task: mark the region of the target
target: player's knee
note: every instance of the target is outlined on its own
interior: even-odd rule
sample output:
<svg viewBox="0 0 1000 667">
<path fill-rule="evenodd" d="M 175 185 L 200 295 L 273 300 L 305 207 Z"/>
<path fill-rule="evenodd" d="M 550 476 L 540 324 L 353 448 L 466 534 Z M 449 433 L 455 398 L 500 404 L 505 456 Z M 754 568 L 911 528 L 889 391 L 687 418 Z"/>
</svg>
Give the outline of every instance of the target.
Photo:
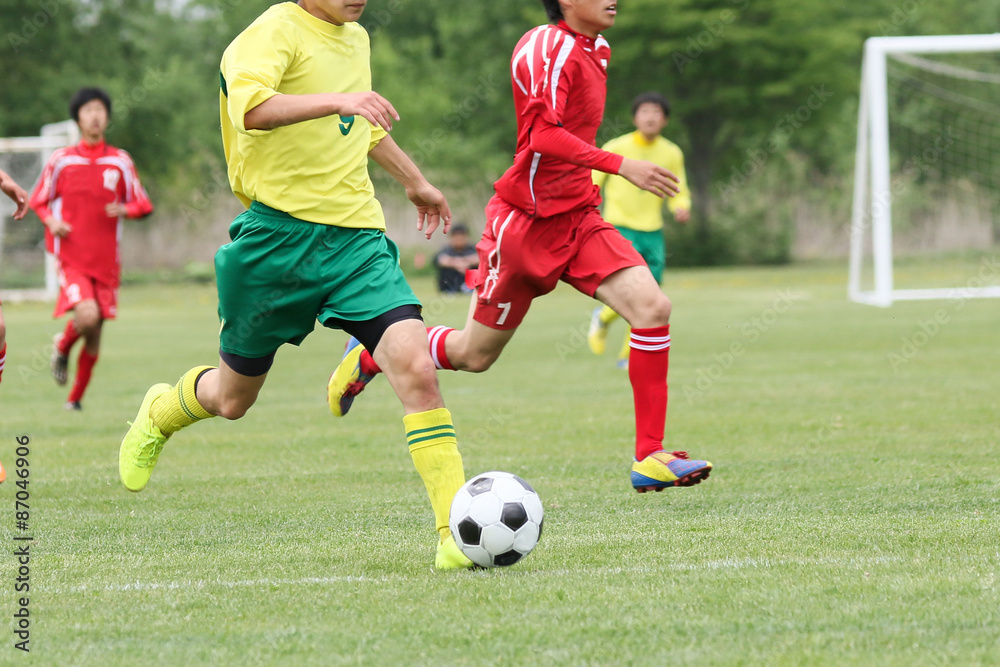
<svg viewBox="0 0 1000 667">
<path fill-rule="evenodd" d="M 216 408 L 218 416 L 228 420 L 238 420 L 244 416 L 252 405 L 252 403 L 239 398 L 224 398 L 218 402 Z"/>
<path fill-rule="evenodd" d="M 669 298 L 665 295 L 661 294 L 654 302 L 649 311 L 650 316 L 653 318 L 656 324 L 653 326 L 664 326 L 669 324 L 672 308 L 672 304 Z"/>
<path fill-rule="evenodd" d="M 466 354 L 460 370 L 476 373 L 480 373 L 489 369 L 498 358 L 499 354 L 490 352 L 475 351 Z"/>
<path fill-rule="evenodd" d="M 629 322 L 633 328 L 647 328 L 665 326 L 669 323 L 672 307 L 671 302 L 667 296 L 658 292 L 641 302 L 634 310 L 632 318 Z"/>
<path fill-rule="evenodd" d="M 102 322 L 100 310 L 96 307 L 84 307 L 76 309 L 74 318 L 77 331 L 86 336 L 95 333 L 99 328 Z"/>
</svg>

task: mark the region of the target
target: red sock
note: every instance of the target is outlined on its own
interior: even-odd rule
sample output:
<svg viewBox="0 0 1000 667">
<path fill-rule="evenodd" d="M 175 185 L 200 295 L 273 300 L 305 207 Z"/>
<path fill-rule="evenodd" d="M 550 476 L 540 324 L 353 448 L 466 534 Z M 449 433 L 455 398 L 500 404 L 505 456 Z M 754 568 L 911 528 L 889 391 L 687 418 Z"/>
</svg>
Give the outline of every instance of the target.
<svg viewBox="0 0 1000 667">
<path fill-rule="evenodd" d="M 437 369 L 454 370 L 447 356 L 445 343 L 447 338 L 455 329 L 443 326 L 436 326 L 427 328 L 430 351 L 433 360 Z"/>
<path fill-rule="evenodd" d="M 93 368 L 98 358 L 98 355 L 91 355 L 84 346 L 79 355 L 77 370 L 74 384 L 67 400 L 70 402 L 80 401 L 82 398 L 91 378 Z"/>
<path fill-rule="evenodd" d="M 359 360 L 360 364 L 361 372 L 366 375 L 371 376 L 378 374 L 381 370 L 372 357 L 367 349 L 364 349 L 361 353 Z"/>
<path fill-rule="evenodd" d="M 667 380 L 670 342 L 669 325 L 660 327 L 641 329 L 632 329 L 630 343 L 629 377 L 633 388 L 636 430 L 636 459 L 640 461 L 653 452 L 662 450 L 668 397 Z"/>
<path fill-rule="evenodd" d="M 59 354 L 64 356 L 68 356 L 72 347 L 80 337 L 80 334 L 76 328 L 74 319 L 68 320 L 57 347 Z"/>
<path fill-rule="evenodd" d="M 2 374 L 4 369 L 6 357 L 7 346 L 5 342 L 3 346 L 0 350 L 0 379 L 2 379 Z"/>
</svg>

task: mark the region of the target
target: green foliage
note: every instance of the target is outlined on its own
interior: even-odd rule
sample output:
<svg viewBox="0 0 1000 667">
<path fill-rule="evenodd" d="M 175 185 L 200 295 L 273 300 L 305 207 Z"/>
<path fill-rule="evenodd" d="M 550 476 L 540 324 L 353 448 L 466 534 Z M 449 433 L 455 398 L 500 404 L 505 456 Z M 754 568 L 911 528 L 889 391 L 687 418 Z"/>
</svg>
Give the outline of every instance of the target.
<svg viewBox="0 0 1000 667">
<path fill-rule="evenodd" d="M 766 231 L 775 222 L 763 202 L 778 199 L 779 178 L 762 178 L 790 160 L 806 160 L 788 189 L 801 190 L 821 176 L 850 173 L 862 42 L 872 35 L 992 32 L 1000 21 L 1000 6 L 993 0 L 830 2 L 826 0 L 631 0 L 621 6 L 616 25 L 606 33 L 612 46 L 606 118 L 600 141 L 631 130 L 630 102 L 637 93 L 655 88 L 672 99 L 674 112 L 667 135 L 685 149 L 694 199 L 694 215 L 685 252 L 697 262 L 774 261 L 789 254 L 787 233 Z M 156 0 L 2 0 L 0 60 L 4 92 L 0 100 L 0 136 L 36 134 L 41 124 L 65 119 L 69 96 L 82 84 L 103 85 L 113 94 L 116 108 L 109 139 L 131 151 L 163 214 L 186 203 L 208 183 L 217 182 L 222 160 L 217 117 L 218 63 L 226 44 L 268 6 L 271 1 L 201 0 L 168 3 Z M 508 62 L 515 42 L 527 29 L 546 20 L 540 3 L 370 0 L 361 21 L 371 33 L 374 87 L 392 102 L 403 117 L 393 131 L 397 140 L 442 187 L 474 192 L 486 189 L 510 163 L 516 140 Z M 762 228 L 756 239 L 770 239 L 757 253 L 733 252 L 732 221 L 738 216 L 738 229 Z M 762 204 L 739 208 L 748 197 Z"/>
</svg>

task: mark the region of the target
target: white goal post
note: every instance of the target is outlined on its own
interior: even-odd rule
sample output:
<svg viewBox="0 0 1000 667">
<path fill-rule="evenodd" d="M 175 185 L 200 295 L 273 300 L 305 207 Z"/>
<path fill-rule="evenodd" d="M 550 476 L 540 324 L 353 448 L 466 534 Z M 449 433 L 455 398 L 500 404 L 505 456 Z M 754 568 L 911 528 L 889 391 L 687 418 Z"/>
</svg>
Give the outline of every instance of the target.
<svg viewBox="0 0 1000 667">
<path fill-rule="evenodd" d="M 903 59 L 921 54 L 956 54 L 1000 52 L 1000 33 L 988 35 L 874 37 L 865 41 L 861 82 L 849 262 L 848 295 L 851 300 L 865 304 L 886 307 L 899 300 L 953 298 L 959 288 L 919 289 L 895 289 L 893 267 L 893 183 L 891 174 L 890 129 L 887 57 Z M 862 268 L 865 244 L 870 240 L 873 261 L 873 290 L 862 289 Z M 961 297 L 1000 297 L 1000 286 L 985 286 L 978 288 L 961 287 Z M 983 74 L 986 85 L 1000 85 L 1000 76 Z M 958 69 L 942 65 L 938 70 Z"/>
<path fill-rule="evenodd" d="M 0 138 L 0 157 L 20 155 L 33 158 L 31 166 L 24 173 L 16 172 L 10 174 L 29 194 L 38 178 L 44 165 L 53 152 L 60 148 L 76 144 L 79 140 L 79 129 L 75 121 L 68 120 L 45 125 L 41 128 L 39 136 Z M 38 286 L 2 289 L 4 285 L 0 284 L 0 300 L 17 301 L 54 300 L 58 294 L 57 271 L 55 258 L 38 247 L 37 252 L 40 263 L 44 252 L 44 286 L 39 279 Z M 5 196 L 0 196 L 0 266 L 11 255 L 5 255 L 4 241 L 7 230 L 5 226 L 14 210 L 13 204 Z M 16 222 L 11 224 L 19 225 L 25 222 Z M 0 160 L 0 167 L 4 166 Z"/>
</svg>

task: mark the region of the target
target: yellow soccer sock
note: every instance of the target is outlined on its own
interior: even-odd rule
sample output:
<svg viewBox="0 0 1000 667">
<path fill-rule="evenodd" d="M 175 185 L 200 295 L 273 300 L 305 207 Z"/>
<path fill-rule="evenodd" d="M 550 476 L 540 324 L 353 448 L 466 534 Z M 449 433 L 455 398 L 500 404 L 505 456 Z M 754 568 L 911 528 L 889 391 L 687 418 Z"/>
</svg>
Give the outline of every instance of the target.
<svg viewBox="0 0 1000 667">
<path fill-rule="evenodd" d="M 630 351 L 630 343 L 631 327 L 628 327 L 625 333 L 622 347 L 618 357 L 619 361 L 621 361 L 629 359 Z"/>
<path fill-rule="evenodd" d="M 457 441 L 451 414 L 445 407 L 422 412 L 405 415 L 403 420 L 410 452 L 415 467 L 425 484 L 435 517 L 436 528 L 442 542 L 450 536 L 449 521 L 450 507 L 456 493 L 465 482 L 462 459 L 457 447 Z"/>
<path fill-rule="evenodd" d="M 196 422 L 214 416 L 203 408 L 197 400 L 195 389 L 197 381 L 203 373 L 215 368 L 210 366 L 199 366 L 188 371 L 181 377 L 175 386 L 155 400 L 150 407 L 150 416 L 154 425 L 159 428 L 164 435 L 168 436 L 179 430 Z"/>
<path fill-rule="evenodd" d="M 603 325 L 607 326 L 621 316 L 613 310 L 613 309 L 604 304 L 599 315 L 599 319 Z"/>
</svg>

